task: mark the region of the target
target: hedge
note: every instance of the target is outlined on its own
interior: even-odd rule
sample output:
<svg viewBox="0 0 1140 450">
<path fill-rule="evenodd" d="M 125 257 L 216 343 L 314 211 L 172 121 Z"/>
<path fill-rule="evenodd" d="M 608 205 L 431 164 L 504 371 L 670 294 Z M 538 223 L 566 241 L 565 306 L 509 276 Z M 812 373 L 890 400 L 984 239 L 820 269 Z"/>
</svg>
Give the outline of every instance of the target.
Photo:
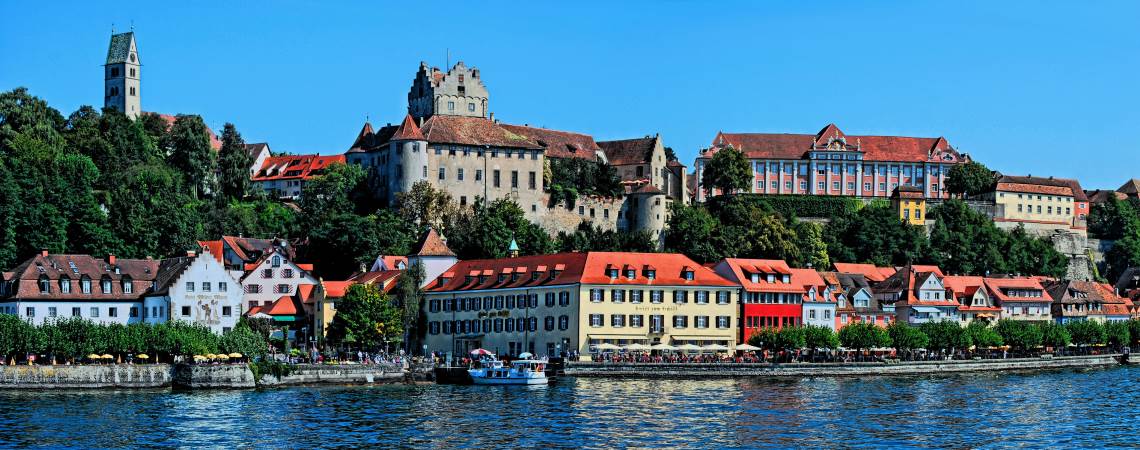
<svg viewBox="0 0 1140 450">
<path fill-rule="evenodd" d="M 865 206 L 862 200 L 852 197 L 804 195 L 736 194 L 731 196 L 717 196 L 709 200 L 715 210 L 719 203 L 731 198 L 753 204 L 767 207 L 785 217 L 835 217 L 853 213 Z"/>
</svg>

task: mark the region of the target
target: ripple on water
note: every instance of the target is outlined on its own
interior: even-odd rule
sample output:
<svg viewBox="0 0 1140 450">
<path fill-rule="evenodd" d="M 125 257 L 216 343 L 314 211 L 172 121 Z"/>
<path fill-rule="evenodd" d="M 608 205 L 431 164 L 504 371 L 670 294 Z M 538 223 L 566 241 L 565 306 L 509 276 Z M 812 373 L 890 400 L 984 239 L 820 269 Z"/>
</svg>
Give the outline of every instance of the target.
<svg viewBox="0 0 1140 450">
<path fill-rule="evenodd" d="M 530 387 L 446 386 L 307 387 L 269 390 L 174 393 L 168 391 L 0 392 L 0 447 L 241 447 L 292 448 L 330 447 L 531 448 L 565 447 L 588 448 L 643 447 L 724 448 L 783 447 L 1025 447 L 1059 446 L 1089 448 L 1136 445 L 1133 417 L 1140 402 L 1139 368 L 1004 374 L 987 373 L 924 377 L 888 377 L 714 380 L 620 380 L 563 378 L 557 385 Z"/>
</svg>

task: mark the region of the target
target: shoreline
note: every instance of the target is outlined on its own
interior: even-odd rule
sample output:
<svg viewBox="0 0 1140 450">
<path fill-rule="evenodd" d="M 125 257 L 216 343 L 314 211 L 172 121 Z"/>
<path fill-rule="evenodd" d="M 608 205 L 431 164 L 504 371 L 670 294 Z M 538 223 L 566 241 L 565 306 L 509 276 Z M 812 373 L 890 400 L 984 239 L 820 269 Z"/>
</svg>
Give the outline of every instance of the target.
<svg viewBox="0 0 1140 450">
<path fill-rule="evenodd" d="M 0 366 L 0 390 L 58 391 L 62 390 L 123 389 L 192 391 L 203 390 L 249 389 L 313 385 L 374 385 L 406 382 L 409 372 L 393 364 L 355 365 L 321 365 L 303 364 L 290 366 L 289 373 L 279 378 L 271 374 L 263 374 L 257 380 L 247 364 L 195 365 L 161 363 L 157 364 L 141 364 L 26 366 Z"/>
<path fill-rule="evenodd" d="M 759 377 L 783 378 L 788 377 L 828 377 L 901 375 L 906 376 L 954 373 L 1015 371 L 1038 371 L 1075 368 L 1101 368 L 1121 365 L 1115 353 L 1104 355 L 1072 356 L 1049 358 L 1018 358 L 987 360 L 923 361 L 889 363 L 867 362 L 863 363 L 714 364 L 690 363 L 681 364 L 655 363 L 616 364 L 612 363 L 577 362 L 568 363 L 564 371 L 564 376 L 607 378 L 686 378 L 701 379 Z"/>
</svg>

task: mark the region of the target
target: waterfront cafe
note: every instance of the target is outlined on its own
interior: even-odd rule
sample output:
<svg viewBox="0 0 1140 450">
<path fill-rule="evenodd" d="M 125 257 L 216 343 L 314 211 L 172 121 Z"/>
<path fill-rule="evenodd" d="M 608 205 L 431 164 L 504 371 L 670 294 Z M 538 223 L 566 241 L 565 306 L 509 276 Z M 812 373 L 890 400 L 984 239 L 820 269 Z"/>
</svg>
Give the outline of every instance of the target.
<svg viewBox="0 0 1140 450">
<path fill-rule="evenodd" d="M 484 260 L 460 261 L 424 287 L 428 329 L 426 343 L 429 351 L 460 354 L 477 347 L 492 349 L 499 355 L 516 355 L 525 351 L 538 355 L 571 356 L 586 360 L 605 352 L 634 351 L 731 352 L 736 345 L 737 285 L 682 254 L 597 252 L 570 252 L 564 253 Z"/>
</svg>

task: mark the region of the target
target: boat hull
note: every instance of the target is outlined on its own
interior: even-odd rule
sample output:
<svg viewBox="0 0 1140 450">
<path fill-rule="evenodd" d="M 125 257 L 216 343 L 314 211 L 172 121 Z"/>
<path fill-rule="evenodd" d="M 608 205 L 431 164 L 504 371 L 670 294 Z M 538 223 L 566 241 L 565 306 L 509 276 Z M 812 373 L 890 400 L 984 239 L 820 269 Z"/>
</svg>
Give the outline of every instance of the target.
<svg viewBox="0 0 1140 450">
<path fill-rule="evenodd" d="M 472 376 L 473 383 L 477 385 L 541 385 L 548 384 L 548 379 L 544 377 L 528 378 L 485 378 Z"/>
</svg>

